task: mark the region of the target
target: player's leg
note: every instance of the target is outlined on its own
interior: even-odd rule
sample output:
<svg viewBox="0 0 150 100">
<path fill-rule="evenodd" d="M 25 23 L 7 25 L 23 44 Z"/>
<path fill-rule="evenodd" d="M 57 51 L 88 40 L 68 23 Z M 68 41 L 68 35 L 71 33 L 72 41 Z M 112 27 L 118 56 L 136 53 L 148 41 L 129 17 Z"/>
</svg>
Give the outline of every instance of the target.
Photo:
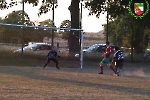
<svg viewBox="0 0 150 100">
<path fill-rule="evenodd" d="M 116 73 L 110 61 L 110 58 L 106 58 L 106 62 L 108 67 L 115 73 Z"/>
<path fill-rule="evenodd" d="M 53 58 L 52 61 L 56 63 L 56 68 L 59 69 L 61 68 L 58 67 L 58 63 L 57 59 Z"/>
<path fill-rule="evenodd" d="M 119 75 L 122 71 L 123 66 L 123 62 L 121 62 L 118 64 L 117 75 L 118 73 L 118 77 Z"/>
<path fill-rule="evenodd" d="M 103 64 L 105 63 L 105 59 L 104 59 L 99 63 L 100 69 L 100 73 L 98 74 L 103 74 Z"/>
<path fill-rule="evenodd" d="M 115 71 L 116 73 L 118 69 L 118 65 L 116 63 L 115 67 Z"/>
<path fill-rule="evenodd" d="M 108 68 L 109 67 L 115 74 L 116 72 L 112 65 L 111 64 L 107 64 Z"/>
<path fill-rule="evenodd" d="M 42 67 L 45 68 L 46 67 L 49 62 L 50 62 L 51 58 L 47 58 L 47 60 L 44 66 Z"/>
<path fill-rule="evenodd" d="M 115 65 L 115 72 L 114 76 L 119 76 L 118 70 L 119 66 L 119 64 L 117 62 Z"/>
</svg>

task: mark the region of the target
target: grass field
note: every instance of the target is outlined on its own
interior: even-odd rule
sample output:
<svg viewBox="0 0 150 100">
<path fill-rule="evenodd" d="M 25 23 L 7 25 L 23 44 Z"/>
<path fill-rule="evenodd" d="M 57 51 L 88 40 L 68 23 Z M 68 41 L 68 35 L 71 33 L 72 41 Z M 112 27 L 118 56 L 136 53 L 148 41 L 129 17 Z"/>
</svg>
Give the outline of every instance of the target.
<svg viewBox="0 0 150 100">
<path fill-rule="evenodd" d="M 57 69 L 53 66 L 49 67 L 49 66 L 44 69 L 42 67 L 38 66 L 0 66 L 0 85 L 1 83 L 0 92 L 0 100 L 149 100 L 150 98 L 150 84 L 149 86 L 150 80 L 150 69 L 149 64 L 125 63 L 123 71 L 121 75 L 122 76 L 117 77 L 112 75 L 113 73 L 111 70 L 106 67 L 104 67 L 104 72 L 103 76 L 98 74 L 99 71 L 98 62 L 92 63 L 94 62 L 85 62 L 84 67 L 83 69 L 77 68 L 73 68 L 61 67 L 61 65 L 59 70 Z"/>
<path fill-rule="evenodd" d="M 59 70 L 55 68 L 55 65 L 52 61 L 44 70 L 42 67 L 46 60 L 46 55 L 42 56 L 38 55 L 26 55 L 22 56 L 20 55 L 14 54 L 8 50 L 2 50 L 2 47 L 0 53 L 1 54 L 0 61 L 0 100 L 150 100 L 150 66 L 149 59 L 144 59 L 142 58 L 131 63 L 130 61 L 126 59 L 122 73 L 120 77 L 113 76 L 113 72 L 107 67 L 104 67 L 104 74 L 99 76 L 99 62 L 102 58 L 98 56 L 86 56 L 84 60 L 83 69 L 80 68 L 79 64 L 79 60 L 74 57 L 72 59 L 61 56 L 58 60 L 60 69 Z M 141 57 L 136 57 L 139 58 Z"/>
</svg>

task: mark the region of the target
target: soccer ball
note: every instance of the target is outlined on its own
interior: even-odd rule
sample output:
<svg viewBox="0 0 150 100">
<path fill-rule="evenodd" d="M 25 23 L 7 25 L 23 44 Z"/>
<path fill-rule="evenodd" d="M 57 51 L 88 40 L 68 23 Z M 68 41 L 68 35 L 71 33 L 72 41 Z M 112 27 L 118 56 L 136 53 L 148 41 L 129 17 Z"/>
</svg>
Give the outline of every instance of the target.
<svg viewBox="0 0 150 100">
<path fill-rule="evenodd" d="M 75 54 L 75 57 L 79 57 L 79 54 Z"/>
</svg>

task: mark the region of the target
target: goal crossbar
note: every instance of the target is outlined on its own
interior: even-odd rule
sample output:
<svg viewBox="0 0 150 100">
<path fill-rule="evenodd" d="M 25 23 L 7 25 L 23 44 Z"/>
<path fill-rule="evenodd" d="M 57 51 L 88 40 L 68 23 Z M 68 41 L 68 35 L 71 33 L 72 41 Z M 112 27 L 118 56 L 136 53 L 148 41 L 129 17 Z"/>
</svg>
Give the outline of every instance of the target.
<svg viewBox="0 0 150 100">
<path fill-rule="evenodd" d="M 59 28 L 55 27 L 43 26 L 36 26 L 28 25 L 14 24 L 0 23 L 1 26 L 14 26 L 19 27 L 32 28 L 39 28 L 46 29 L 59 30 L 70 30 L 79 31 L 83 31 L 83 29 L 69 28 Z"/>
<path fill-rule="evenodd" d="M 0 26 L 12 26 L 26 28 L 30 28 L 39 29 L 37 28 L 41 29 L 39 28 L 45 29 L 58 30 L 69 30 L 78 31 L 82 31 L 80 32 L 81 36 L 80 38 L 81 40 L 81 44 L 80 57 L 79 55 L 80 59 L 80 68 L 83 68 L 83 54 L 84 40 L 84 34 L 83 29 L 67 28 L 59 28 L 55 27 L 43 26 L 36 26 L 28 25 L 14 24 L 0 23 Z"/>
</svg>

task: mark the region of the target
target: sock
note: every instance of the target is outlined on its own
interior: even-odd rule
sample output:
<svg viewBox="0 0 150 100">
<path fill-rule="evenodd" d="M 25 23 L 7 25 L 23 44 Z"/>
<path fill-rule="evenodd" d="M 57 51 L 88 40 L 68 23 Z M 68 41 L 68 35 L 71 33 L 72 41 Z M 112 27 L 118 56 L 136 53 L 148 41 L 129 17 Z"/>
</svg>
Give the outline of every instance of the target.
<svg viewBox="0 0 150 100">
<path fill-rule="evenodd" d="M 58 67 L 58 63 L 56 63 L 56 68 L 61 69 Z"/>
<path fill-rule="evenodd" d="M 47 64 L 47 63 L 42 67 L 45 68 Z"/>
<path fill-rule="evenodd" d="M 110 65 L 110 69 L 114 71 L 115 72 L 114 68 L 111 66 Z"/>
<path fill-rule="evenodd" d="M 103 72 L 103 66 L 100 66 L 100 71 Z"/>
</svg>

